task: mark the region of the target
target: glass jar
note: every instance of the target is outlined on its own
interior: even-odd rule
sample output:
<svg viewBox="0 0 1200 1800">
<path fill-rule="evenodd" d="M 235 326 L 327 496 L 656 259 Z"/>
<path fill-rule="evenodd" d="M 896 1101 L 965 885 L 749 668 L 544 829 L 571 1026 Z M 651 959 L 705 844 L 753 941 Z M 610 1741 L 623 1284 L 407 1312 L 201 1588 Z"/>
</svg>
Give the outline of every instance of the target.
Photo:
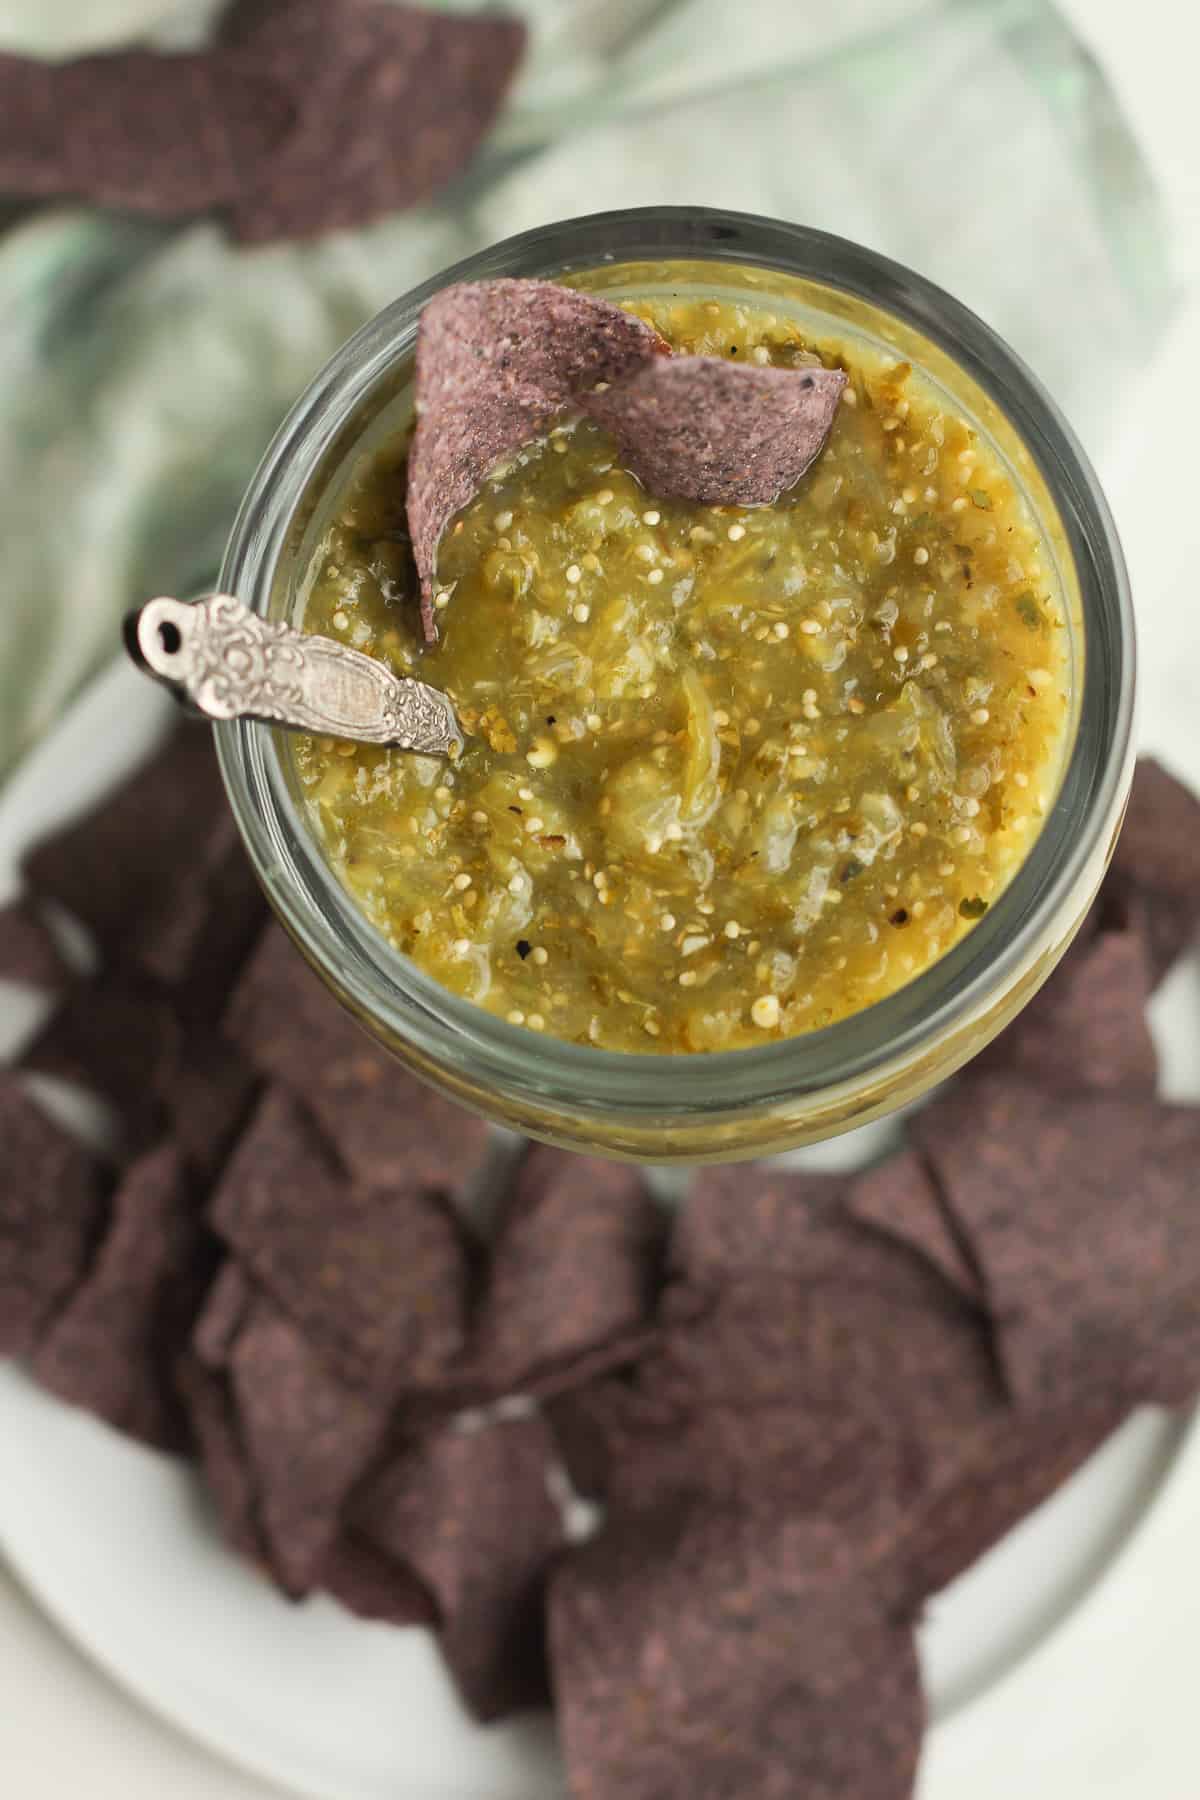
<svg viewBox="0 0 1200 1800">
<path fill-rule="evenodd" d="M 1122 554 L 1098 483 L 1075 439 L 1036 379 L 981 321 L 939 289 L 877 254 L 821 232 L 743 214 L 658 208 L 601 214 L 524 233 L 462 263 L 382 311 L 332 359 L 287 417 L 248 490 L 229 544 L 219 584 L 265 617 L 297 617 L 311 554 L 353 458 L 403 423 L 410 401 L 413 348 L 420 309 L 438 288 L 456 280 L 536 275 L 615 295 L 682 290 L 750 300 L 874 342 L 913 362 L 995 446 L 1022 492 L 1055 558 L 1073 644 L 1075 715 L 1058 793 L 1024 863 L 981 921 L 939 961 L 895 994 L 831 1026 L 759 1048 L 699 1055 L 616 1054 L 531 1033 L 449 993 L 378 936 L 328 867 L 298 799 L 286 736 L 247 721 L 216 727 L 220 760 L 239 825 L 272 904 L 302 952 L 347 1007 L 410 1068 L 463 1103 L 524 1132 L 577 1149 L 656 1162 L 718 1160 L 763 1155 L 831 1136 L 906 1104 L 973 1056 L 1032 996 L 1067 947 L 1097 890 L 1119 827 L 1133 769 L 1134 624 Z"/>
</svg>

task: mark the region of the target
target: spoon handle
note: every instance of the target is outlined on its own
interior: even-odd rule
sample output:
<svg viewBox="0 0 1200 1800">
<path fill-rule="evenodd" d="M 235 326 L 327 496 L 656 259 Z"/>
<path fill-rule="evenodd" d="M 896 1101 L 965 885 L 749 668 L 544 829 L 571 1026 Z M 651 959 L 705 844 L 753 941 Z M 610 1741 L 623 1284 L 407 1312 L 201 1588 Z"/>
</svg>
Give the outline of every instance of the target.
<svg viewBox="0 0 1200 1800">
<path fill-rule="evenodd" d="M 443 693 L 412 678 L 396 675 L 378 660 L 322 636 L 307 635 L 283 623 L 262 618 L 228 595 L 215 595 L 191 604 L 160 596 L 126 618 L 126 647 L 136 664 L 208 718 L 216 720 L 259 719 L 294 730 L 445 756 L 463 740 L 451 702 Z"/>
</svg>

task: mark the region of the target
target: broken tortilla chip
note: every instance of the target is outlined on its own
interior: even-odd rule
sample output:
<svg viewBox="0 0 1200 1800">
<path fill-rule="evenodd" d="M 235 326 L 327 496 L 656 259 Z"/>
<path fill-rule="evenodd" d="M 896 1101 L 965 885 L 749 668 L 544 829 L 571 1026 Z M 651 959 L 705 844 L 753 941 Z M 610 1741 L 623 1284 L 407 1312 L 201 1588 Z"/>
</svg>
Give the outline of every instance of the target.
<svg viewBox="0 0 1200 1800">
<path fill-rule="evenodd" d="M 235 1340 L 255 1301 L 256 1291 L 239 1263 L 228 1257 L 221 1266 L 208 1292 L 191 1340 L 191 1348 L 204 1366 L 211 1370 L 225 1370 Z"/>
<path fill-rule="evenodd" d="M 33 1373 L 43 1385 L 75 1406 L 84 1407 L 115 1428 L 155 1448 L 179 1452 L 189 1447 L 189 1431 L 169 1374 L 188 1339 L 216 1259 L 216 1246 L 204 1227 L 176 1148 L 168 1144 L 148 1153 L 130 1168 L 113 1196 L 111 1223 L 86 1277 L 43 1335 L 33 1357 Z"/>
<path fill-rule="evenodd" d="M 562 1544 L 562 1524 L 546 1483 L 554 1446 L 543 1420 L 531 1416 L 484 1422 L 470 1429 L 455 1424 L 418 1444 L 400 1447 L 356 1497 L 349 1516 L 352 1530 L 379 1551 L 409 1566 L 429 1591 L 437 1607 L 439 1642 L 466 1705 L 483 1722 L 547 1701 L 542 1600 L 547 1566 Z"/>
<path fill-rule="evenodd" d="M 921 1157 L 912 1150 L 898 1152 L 852 1180 L 845 1191 L 845 1211 L 860 1225 L 908 1246 L 942 1274 L 958 1293 L 976 1305 L 982 1301 L 982 1284 L 966 1248 Z"/>
<path fill-rule="evenodd" d="M 1186 1402 L 1200 1385 L 1200 1208 L 1196 1204 L 1196 1170 L 1200 1165 L 1200 1110 L 1110 1094 L 1067 1097 L 1005 1076 L 960 1083 L 913 1120 L 911 1128 L 981 1271 L 1003 1369 L 1016 1404 L 1031 1409 L 1114 1405 L 1127 1398 L 1170 1405 Z"/>
<path fill-rule="evenodd" d="M 521 19 L 501 13 L 470 17 L 422 7 L 369 0 L 240 0 L 222 23 L 220 64 L 250 89 L 260 84 L 274 108 L 285 107 L 290 125 L 252 162 L 243 163 L 230 214 L 234 236 L 246 245 L 347 230 L 426 201 L 468 165 L 499 112 L 525 48 L 526 28 Z"/>
<path fill-rule="evenodd" d="M 501 1209 L 491 1247 L 487 1287 L 470 1354 L 484 1380 L 513 1387 L 590 1352 L 603 1352 L 649 1323 L 655 1299 L 666 1220 L 634 1167 L 537 1147 L 529 1152 Z"/>
<path fill-rule="evenodd" d="M 408 519 L 422 591 L 422 615 L 427 641 L 436 639 L 433 599 L 435 558 L 439 538 L 455 514 L 475 496 L 488 474 L 504 459 L 541 434 L 556 417 L 599 383 L 617 383 L 655 358 L 669 354 L 666 343 L 649 327 L 613 303 L 545 281 L 502 279 L 489 282 L 456 284 L 435 295 L 422 312 L 417 341 L 416 382 L 417 423 L 408 461 Z"/>
<path fill-rule="evenodd" d="M 1157 1084 L 1158 1057 L 1144 1013 L 1153 984 L 1147 933 L 1139 928 L 1139 911 L 1109 895 L 1098 902 L 1095 918 L 1044 985 L 1007 1028 L 968 1065 L 969 1077 L 1002 1069 L 1056 1091 L 1098 1090 L 1153 1095 Z"/>
<path fill-rule="evenodd" d="M 22 197 L 83 199 L 161 218 L 227 208 L 235 236 L 247 244 L 345 230 L 428 199 L 468 164 L 499 111 L 524 49 L 527 28 L 515 16 L 457 17 L 431 9 L 366 0 L 244 0 L 226 10 L 215 44 L 195 51 L 166 53 L 123 49 L 58 63 L 0 53 L 0 191 Z"/>
<path fill-rule="evenodd" d="M 197 1449 L 201 1474 L 222 1537 L 237 1551 L 267 1573 L 270 1564 L 256 1517 L 256 1500 L 250 1466 L 238 1434 L 229 1384 L 224 1376 L 205 1367 L 194 1354 L 186 1351 L 178 1360 L 171 1376 L 187 1414 L 190 1432 Z"/>
<path fill-rule="evenodd" d="M 1123 826 L 1116 844 L 1106 884 L 1120 895 L 1132 895 L 1144 910 L 1151 979 L 1156 985 L 1182 953 L 1193 945 L 1200 930 L 1200 800 L 1156 761 L 1145 757 L 1138 762 Z"/>
<path fill-rule="evenodd" d="M 97 1095 L 114 1109 L 119 1122 L 123 1152 L 136 1155 L 159 1141 L 166 1119 L 160 1088 L 177 1078 L 182 1052 L 182 1031 L 177 1016 L 161 990 L 136 973 L 102 972 L 70 987 L 57 1008 L 23 1053 L 21 1068 L 66 1081 Z"/>
<path fill-rule="evenodd" d="M 674 356 L 653 362 L 623 382 L 583 398 L 583 409 L 614 436 L 624 464 L 653 496 L 679 498 L 704 504 L 750 507 L 770 504 L 799 481 L 825 446 L 847 378 L 841 370 L 807 367 L 785 369 L 734 364 L 718 357 Z"/>
<path fill-rule="evenodd" d="M 959 1465 L 952 1478 L 925 1499 L 909 1521 L 896 1550 L 899 1604 L 907 1611 L 916 1614 L 928 1598 L 950 1584 L 1063 1485 L 1127 1417 L 1130 1408 L 1117 1404 L 1085 1409 L 1075 1407 L 1030 1418 L 1011 1412 L 983 1423 L 960 1447 Z"/>
<path fill-rule="evenodd" d="M 436 1620 L 436 1609 L 427 1591 L 407 1566 L 383 1554 L 352 1533 L 344 1531 L 330 1548 L 322 1565 L 320 1586 L 354 1616 L 395 1626 L 432 1626 Z"/>
<path fill-rule="evenodd" d="M 72 980 L 72 973 L 38 907 L 29 895 L 23 895 L 0 908 L 0 980 L 14 981 L 52 993 L 59 993 Z"/>
<path fill-rule="evenodd" d="M 225 1021 L 225 1032 L 259 1073 L 275 1080 L 302 1100 L 357 1181 L 375 1185 L 456 1187 L 472 1173 L 483 1154 L 487 1128 L 482 1120 L 425 1086 L 370 1037 L 326 989 L 279 927 L 270 926 L 240 979 Z"/>
<path fill-rule="evenodd" d="M 85 1275 L 108 1219 L 108 1182 L 103 1167 L 40 1109 L 13 1074 L 0 1070 L 0 1355 L 28 1356 Z"/>
<path fill-rule="evenodd" d="M 700 1797 L 802 1794 L 809 1800 L 910 1800 L 922 1737 L 924 1706 L 912 1633 L 890 1619 L 869 1585 L 837 1577 L 848 1560 L 835 1524 L 789 1519 L 781 1508 L 768 1528 L 733 1511 L 699 1505 L 613 1519 L 596 1539 L 567 1554 L 551 1579 L 549 1630 L 559 1725 L 572 1791 L 591 1800 L 693 1800 Z"/>
<path fill-rule="evenodd" d="M 245 170 L 270 153 L 287 132 L 291 118 L 288 97 L 252 70 L 211 54 L 159 54 L 141 50 L 121 50 L 56 63 L 0 53 L 0 192 L 43 199 L 73 198 L 156 216 L 202 211 L 233 198 L 243 181 Z"/>
<path fill-rule="evenodd" d="M 226 1168 L 212 1205 L 212 1223 L 259 1286 L 272 1296 L 332 1372 L 349 1385 L 385 1398 L 437 1384 L 464 1349 L 470 1272 L 461 1228 L 441 1196 L 416 1186 L 370 1188 L 351 1183 L 300 1106 L 281 1090 L 269 1090 Z"/>
<path fill-rule="evenodd" d="M 241 1441 L 252 1472 L 259 1529 L 279 1583 L 291 1597 L 301 1597 L 316 1585 L 338 1532 L 342 1505 L 382 1440 L 389 1418 L 388 1406 L 347 1388 L 322 1364 L 299 1329 L 268 1300 L 259 1297 L 239 1330 L 229 1355 L 230 1381 Z"/>
<path fill-rule="evenodd" d="M 93 811 L 32 846 L 22 867 L 31 894 L 57 903 L 84 925 L 92 936 L 107 974 L 129 972 L 185 992 L 196 1007 L 218 1007 L 266 914 L 266 906 L 243 849 L 217 767 L 210 728 L 188 721 L 178 726 L 148 766 L 140 767 Z"/>
</svg>

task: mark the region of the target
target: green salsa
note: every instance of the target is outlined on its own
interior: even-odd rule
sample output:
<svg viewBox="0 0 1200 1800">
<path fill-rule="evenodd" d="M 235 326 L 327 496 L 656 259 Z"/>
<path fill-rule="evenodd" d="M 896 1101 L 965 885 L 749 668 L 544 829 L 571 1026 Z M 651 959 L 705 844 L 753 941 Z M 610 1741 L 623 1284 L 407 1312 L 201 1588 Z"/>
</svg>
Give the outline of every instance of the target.
<svg viewBox="0 0 1200 1800">
<path fill-rule="evenodd" d="M 773 506 L 711 508 L 649 494 L 624 469 L 598 426 L 568 420 L 496 472 L 448 530 L 438 553 L 438 644 L 423 647 L 405 525 L 405 439 L 365 455 L 315 557 L 304 623 L 449 692 L 467 736 L 455 763 L 323 739 L 297 739 L 296 770 L 313 826 L 336 873 L 380 933 L 444 986 L 518 1025 L 611 1050 L 676 1053 L 734 1049 L 812 1030 L 880 1000 L 928 967 L 980 919 L 1024 858 L 1054 795 L 1071 717 L 1071 643 L 1050 557 L 1004 463 L 918 372 L 856 343 L 808 339 L 793 321 L 742 304 L 665 299 L 627 304 L 680 350 L 781 366 L 822 362 L 850 375 L 827 446 L 808 474 Z"/>
</svg>

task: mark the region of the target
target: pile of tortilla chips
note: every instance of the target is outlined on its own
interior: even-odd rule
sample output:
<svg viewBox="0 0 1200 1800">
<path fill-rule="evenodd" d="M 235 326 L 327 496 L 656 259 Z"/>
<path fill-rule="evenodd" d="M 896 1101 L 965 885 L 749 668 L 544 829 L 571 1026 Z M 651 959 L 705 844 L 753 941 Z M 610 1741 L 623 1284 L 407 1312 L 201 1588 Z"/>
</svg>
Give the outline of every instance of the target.
<svg viewBox="0 0 1200 1800">
<path fill-rule="evenodd" d="M 1200 806 L 1159 767 L 1143 763 L 1112 872 L 1074 950 L 1023 1016 L 913 1122 L 908 1149 L 863 1175 L 832 1179 L 747 1167 L 702 1172 L 674 1217 L 649 1196 L 637 1170 L 534 1147 L 523 1156 L 486 1228 L 463 1200 L 485 1154 L 483 1125 L 416 1083 L 343 1014 L 267 917 L 229 820 L 205 730 L 185 726 L 154 769 L 27 857 L 25 896 L 0 915 L 0 975 L 54 990 L 58 1008 L 0 1087 L 0 1345 L 55 1393 L 149 1444 L 196 1459 L 229 1542 L 292 1597 L 324 1589 L 362 1617 L 433 1629 L 465 1704 L 482 1720 L 554 1698 L 573 1793 L 589 1800 L 665 1800 L 802 1793 L 810 1800 L 906 1800 L 920 1753 L 923 1707 L 912 1627 L 924 1603 L 1045 1497 L 1139 1404 L 1187 1405 L 1200 1389 L 1200 1110 L 1160 1102 L 1146 1000 L 1200 925 Z M 66 1077 L 105 1097 L 119 1121 L 119 1151 L 94 1157 L 54 1125 L 27 1090 L 26 1071 Z M 60 950 L 59 908 L 87 929 L 99 971 L 80 978 Z M 600 1528 L 580 1541 L 578 1495 L 598 1503 Z"/>
</svg>

